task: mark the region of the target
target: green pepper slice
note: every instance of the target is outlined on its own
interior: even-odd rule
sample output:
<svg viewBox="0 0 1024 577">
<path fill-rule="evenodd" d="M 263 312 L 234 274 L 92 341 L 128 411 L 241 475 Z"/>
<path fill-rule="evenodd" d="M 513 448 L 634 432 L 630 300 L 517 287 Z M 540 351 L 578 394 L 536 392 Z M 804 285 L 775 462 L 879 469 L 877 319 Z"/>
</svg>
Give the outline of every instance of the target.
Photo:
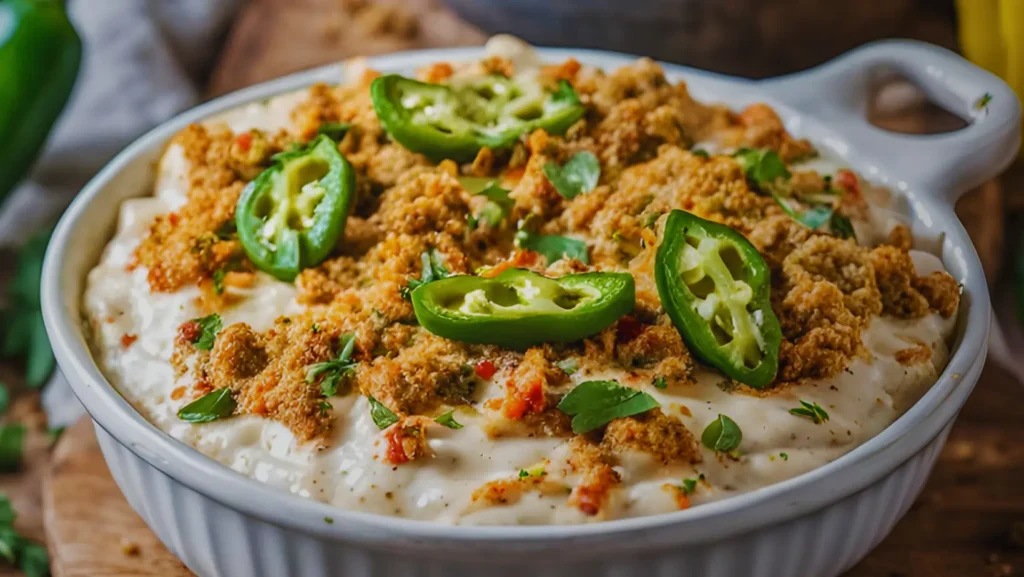
<svg viewBox="0 0 1024 577">
<path fill-rule="evenodd" d="M 235 220 L 239 238 L 247 255 L 258 268 L 285 282 L 291 282 L 302 269 L 314 266 L 326 259 L 344 233 L 347 217 L 356 189 L 355 173 L 348 161 L 341 155 L 335 142 L 326 135 L 321 135 L 304 149 L 276 155 L 273 165 L 258 175 L 243 191 L 236 206 Z"/>
<path fill-rule="evenodd" d="M 64 2 L 33 0 L 2 0 L 0 4 L 0 158 L 4 159 L 0 171 L 0 202 L 4 199 L 31 167 L 70 96 L 81 62 L 82 44 L 66 14 Z"/>
<path fill-rule="evenodd" d="M 667 218 L 662 240 L 656 254 L 655 273 L 659 295 L 663 306 L 695 356 L 734 379 L 755 388 L 763 388 L 771 384 L 776 375 L 782 331 L 770 304 L 770 272 L 765 262 L 754 246 L 738 232 L 724 225 L 705 220 L 682 210 L 673 210 Z"/>
<path fill-rule="evenodd" d="M 524 133 L 541 128 L 552 134 L 562 134 L 585 113 L 585 109 L 571 85 L 562 79 L 556 92 L 547 91 L 536 79 L 512 78 L 496 75 L 459 81 L 446 85 L 426 83 L 393 74 L 376 78 L 371 85 L 371 100 L 379 120 L 390 135 L 409 150 L 421 153 L 436 161 L 445 158 L 461 161 L 470 161 L 483 146 L 498 149 L 510 146 Z"/>
<path fill-rule="evenodd" d="M 412 300 L 417 320 L 429 332 L 448 339 L 470 343 L 498 345 L 505 348 L 521 349 L 547 342 L 571 342 L 596 334 L 633 310 L 635 302 L 635 284 L 631 274 L 606 272 L 575 274 L 551 278 L 523 269 L 509 269 L 491 279 L 467 275 L 455 276 L 422 285 L 412 292 Z"/>
</svg>

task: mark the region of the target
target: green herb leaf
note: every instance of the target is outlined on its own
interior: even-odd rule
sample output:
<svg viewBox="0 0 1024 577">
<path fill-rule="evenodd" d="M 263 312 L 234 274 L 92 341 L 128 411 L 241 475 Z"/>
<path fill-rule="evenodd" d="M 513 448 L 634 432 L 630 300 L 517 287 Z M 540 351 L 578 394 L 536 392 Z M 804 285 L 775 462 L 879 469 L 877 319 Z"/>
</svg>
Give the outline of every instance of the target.
<svg viewBox="0 0 1024 577">
<path fill-rule="evenodd" d="M 383 430 L 399 421 L 399 417 L 386 406 L 378 401 L 372 396 L 368 395 L 367 398 L 371 407 L 371 417 L 378 428 Z"/>
<path fill-rule="evenodd" d="M 473 194 L 486 197 L 488 201 L 474 214 L 468 216 L 471 229 L 476 229 L 476 222 L 485 222 L 492 228 L 497 228 L 510 213 L 515 203 L 509 196 L 510 191 L 497 185 L 496 181 L 474 177 L 462 177 L 459 182 L 470 181 L 462 185 Z M 487 180 L 484 184 L 478 188 L 477 180 Z"/>
<path fill-rule="evenodd" d="M 354 334 L 341 335 L 339 343 L 341 347 L 337 358 L 332 360 L 314 364 L 307 367 L 306 382 L 310 384 L 314 383 L 318 378 L 323 377 L 320 383 L 321 392 L 323 396 L 328 398 L 337 394 L 341 380 L 345 377 L 353 375 L 358 363 L 352 359 L 356 339 Z"/>
<path fill-rule="evenodd" d="M 19 567 L 26 577 L 49 577 L 50 573 L 48 556 L 45 548 L 38 544 L 22 539 L 20 545 L 21 546 Z"/>
<path fill-rule="evenodd" d="M 16 514 L 8 497 L 4 494 L 0 494 L 0 525 L 11 525 L 16 518 Z"/>
<path fill-rule="evenodd" d="M 333 409 L 333 405 L 326 401 L 321 400 L 318 405 L 321 415 L 325 415 L 326 414 Z"/>
<path fill-rule="evenodd" d="M 567 375 L 571 375 L 575 373 L 579 368 L 579 363 L 578 359 L 574 358 L 569 358 L 557 362 L 556 365 Z"/>
<path fill-rule="evenodd" d="M 590 192 L 597 186 L 601 173 L 600 164 L 596 156 L 588 151 L 581 151 L 573 156 L 561 167 L 553 162 L 545 163 L 542 168 L 544 175 L 562 197 L 571 199 L 582 193 Z"/>
<path fill-rule="evenodd" d="M 732 419 L 725 415 L 719 414 L 716 420 L 712 421 L 703 431 L 701 439 L 703 444 L 710 449 L 721 452 L 729 452 L 738 448 L 742 440 L 742 433 L 739 427 Z"/>
<path fill-rule="evenodd" d="M 178 418 L 184 421 L 192 423 L 205 423 L 231 416 L 236 408 L 237 404 L 229 388 L 223 388 L 211 392 L 184 406 L 177 413 Z"/>
<path fill-rule="evenodd" d="M 705 150 L 701 149 L 691 149 L 690 151 L 693 155 L 701 157 L 706 159 L 710 157 L 709 153 Z"/>
<path fill-rule="evenodd" d="M 421 253 L 422 270 L 420 279 L 411 279 L 406 287 L 401 288 L 401 296 L 407 300 L 411 299 L 411 292 L 420 286 L 434 281 L 443 279 L 452 276 L 449 270 L 442 265 L 444 256 L 435 249 L 431 249 L 428 251 Z"/>
<path fill-rule="evenodd" d="M 800 399 L 801 406 L 788 411 L 795 416 L 805 417 L 811 419 L 817 425 L 829 420 L 829 415 L 821 406 L 816 403 L 810 403 Z"/>
<path fill-rule="evenodd" d="M 515 243 L 518 248 L 535 251 L 544 256 L 549 265 L 563 258 L 579 260 L 585 264 L 589 264 L 589 256 L 587 246 L 584 241 L 556 235 L 547 235 L 531 232 L 521 228 L 515 235 Z"/>
<path fill-rule="evenodd" d="M 792 218 L 798 222 L 811 229 L 816 230 L 826 223 L 833 217 L 834 211 L 831 207 L 823 205 L 816 205 L 802 212 L 798 212 L 792 208 L 787 200 L 783 198 L 772 190 L 771 195 L 779 206 Z"/>
<path fill-rule="evenodd" d="M 733 155 L 742 166 L 748 179 L 756 184 L 762 190 L 772 185 L 779 179 L 788 179 L 791 175 L 785 164 L 775 151 L 770 149 L 752 149 L 742 148 Z"/>
<path fill-rule="evenodd" d="M 652 382 L 653 386 L 658 389 L 667 389 L 667 379 L 663 376 L 657 376 Z"/>
<path fill-rule="evenodd" d="M 448 428 L 457 430 L 463 428 L 463 425 L 456 421 L 453 414 L 455 410 L 451 410 L 435 418 L 434 421 Z"/>
<path fill-rule="evenodd" d="M 323 122 L 318 129 L 316 133 L 326 135 L 334 141 L 336 142 L 340 141 L 351 128 L 352 124 L 345 122 Z"/>
<path fill-rule="evenodd" d="M 60 438 L 67 428 L 63 426 L 48 428 L 46 433 L 48 440 L 51 445 L 55 444 Z"/>
<path fill-rule="evenodd" d="M 832 234 L 840 238 L 856 238 L 855 230 L 849 218 L 840 214 L 834 211 L 829 222 L 829 227 Z"/>
<path fill-rule="evenodd" d="M 789 456 L 788 455 L 786 452 L 782 452 L 778 455 L 782 458 L 783 461 L 788 461 Z"/>
<path fill-rule="evenodd" d="M 223 282 L 227 271 L 223 268 L 217 268 L 212 274 L 212 280 L 214 289 L 216 294 L 219 295 L 223 294 L 224 290 L 224 286 Z"/>
<path fill-rule="evenodd" d="M 10 399 L 10 394 L 5 383 L 0 382 L 0 414 L 4 413 L 8 407 Z"/>
<path fill-rule="evenodd" d="M 695 491 L 698 481 L 697 479 L 691 478 L 684 478 L 682 485 L 683 491 L 685 495 L 689 495 Z"/>
<path fill-rule="evenodd" d="M 616 381 L 586 381 L 578 385 L 565 396 L 558 405 L 558 409 L 573 417 L 571 424 L 573 432 L 579 434 L 591 431 L 607 424 L 615 419 L 640 414 L 659 406 L 658 402 L 650 395 L 639 390 L 621 386 Z"/>
<path fill-rule="evenodd" d="M 19 546 L 20 537 L 10 524 L 0 528 L 0 556 L 10 564 L 13 565 L 16 563 Z"/>
<path fill-rule="evenodd" d="M 0 427 L 0 471 L 7 472 L 16 471 L 20 466 L 22 461 L 23 447 L 25 432 L 24 426 L 20 424 L 7 424 Z"/>
<path fill-rule="evenodd" d="M 199 350 L 212 350 L 217 334 L 222 329 L 222 320 L 218 314 L 214 313 L 204 317 L 194 319 L 190 322 L 195 322 L 199 324 L 200 328 L 200 333 L 193 342 L 193 346 Z"/>
<path fill-rule="evenodd" d="M 7 288 L 7 309 L 3 313 L 0 326 L 0 357 L 25 357 L 26 383 L 33 388 L 38 388 L 45 384 L 55 367 L 55 362 L 43 322 L 40 304 L 40 287 L 42 264 L 51 231 L 46 231 L 31 236 L 19 250 L 13 273 Z"/>
</svg>

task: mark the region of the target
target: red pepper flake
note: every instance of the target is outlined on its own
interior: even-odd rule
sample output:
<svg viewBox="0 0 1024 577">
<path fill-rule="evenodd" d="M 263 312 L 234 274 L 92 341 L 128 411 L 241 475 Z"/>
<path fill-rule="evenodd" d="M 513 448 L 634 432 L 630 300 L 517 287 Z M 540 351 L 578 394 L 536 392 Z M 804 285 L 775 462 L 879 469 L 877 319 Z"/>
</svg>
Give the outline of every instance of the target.
<svg viewBox="0 0 1024 577">
<path fill-rule="evenodd" d="M 616 333 L 617 340 L 621 342 L 628 342 L 634 340 L 644 331 L 646 327 L 632 316 L 623 316 L 618 322 Z"/>
<path fill-rule="evenodd" d="M 177 226 L 180 220 L 179 213 L 173 212 L 168 214 L 167 218 L 169 223 L 173 226 Z"/>
<path fill-rule="evenodd" d="M 243 153 L 249 152 L 253 141 L 253 137 L 251 132 L 245 132 L 240 134 L 236 137 L 235 141 L 238 146 Z"/>
<path fill-rule="evenodd" d="M 133 334 L 126 333 L 121 336 L 121 344 L 124 349 L 128 349 L 138 338 L 138 336 Z"/>
<path fill-rule="evenodd" d="M 482 379 L 487 380 L 493 377 L 496 372 L 496 368 L 493 362 L 484 359 L 475 366 L 475 373 Z"/>
</svg>

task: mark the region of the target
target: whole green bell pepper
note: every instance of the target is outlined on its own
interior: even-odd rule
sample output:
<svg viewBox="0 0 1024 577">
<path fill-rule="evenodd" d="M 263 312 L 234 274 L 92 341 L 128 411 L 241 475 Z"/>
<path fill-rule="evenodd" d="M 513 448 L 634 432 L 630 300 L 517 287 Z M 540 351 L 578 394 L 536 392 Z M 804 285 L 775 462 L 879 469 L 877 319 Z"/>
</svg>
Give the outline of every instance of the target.
<svg viewBox="0 0 1024 577">
<path fill-rule="evenodd" d="M 256 267 L 285 282 L 290 282 L 304 269 L 320 263 L 328 256 L 344 233 L 348 212 L 355 196 L 356 180 L 354 169 L 340 153 L 336 144 L 329 136 L 321 135 L 304 149 L 279 154 L 274 157 L 274 164 L 245 187 L 236 206 L 235 223 L 244 251 Z"/>
<path fill-rule="evenodd" d="M 416 319 L 427 331 L 442 337 L 462 342 L 497 345 L 512 349 L 523 349 L 543 343 L 560 343 L 576 341 L 597 333 L 632 311 L 635 303 L 635 284 L 632 275 L 625 273 L 595 272 L 551 278 L 523 269 L 509 269 L 491 279 L 466 275 L 455 276 L 421 285 L 411 293 Z"/>
<path fill-rule="evenodd" d="M 547 91 L 536 78 L 508 78 L 498 75 L 459 81 L 447 85 L 426 83 L 392 74 L 376 78 L 370 87 L 373 106 L 382 125 L 392 137 L 406 148 L 437 160 L 449 158 L 460 162 L 471 160 L 481 148 L 501 149 L 512 145 L 522 134 L 541 128 L 552 134 L 562 134 L 585 113 L 585 108 L 570 84 L 562 79 L 555 91 Z"/>
<path fill-rule="evenodd" d="M 656 283 L 663 307 L 696 357 L 734 379 L 755 388 L 765 388 L 775 379 L 782 335 L 781 328 L 770 303 L 770 272 L 763 258 L 749 241 L 730 227 L 702 219 L 688 212 L 673 210 L 668 217 L 655 260 Z"/>
<path fill-rule="evenodd" d="M 0 5 L 0 159 L 0 202 L 4 199 L 28 171 L 40 152 L 53 126 L 69 97 L 76 78 L 81 58 L 82 44 L 66 15 L 63 3 L 57 0 L 1 0 Z"/>
</svg>

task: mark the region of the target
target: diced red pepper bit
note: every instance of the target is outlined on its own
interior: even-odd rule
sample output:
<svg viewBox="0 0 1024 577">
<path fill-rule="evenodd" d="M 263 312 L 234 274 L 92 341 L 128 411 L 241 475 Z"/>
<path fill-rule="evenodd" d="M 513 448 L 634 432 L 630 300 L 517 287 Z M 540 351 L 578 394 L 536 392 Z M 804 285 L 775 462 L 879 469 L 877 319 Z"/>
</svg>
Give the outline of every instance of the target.
<svg viewBox="0 0 1024 577">
<path fill-rule="evenodd" d="M 859 183 L 857 176 L 850 170 L 843 169 L 837 171 L 835 175 L 835 182 L 852 193 L 858 196 L 861 194 Z"/>
<path fill-rule="evenodd" d="M 543 412 L 545 403 L 544 386 L 541 379 L 534 379 L 520 387 L 517 383 L 510 379 L 506 385 L 507 394 L 503 409 L 504 416 L 510 419 L 517 420 L 528 414 L 538 414 Z"/>
<path fill-rule="evenodd" d="M 387 446 L 385 458 L 387 462 L 395 465 L 399 465 L 410 461 L 406 453 L 402 442 L 403 432 L 402 427 L 393 425 L 385 434 Z"/>
<path fill-rule="evenodd" d="M 482 379 L 487 380 L 493 377 L 496 372 L 496 368 L 493 362 L 484 359 L 475 366 L 475 374 Z"/>
<path fill-rule="evenodd" d="M 617 340 L 621 342 L 628 342 L 638 337 L 645 329 L 644 325 L 631 316 L 623 316 L 618 322 L 616 333 Z"/>
<path fill-rule="evenodd" d="M 248 152 L 250 149 L 253 141 L 253 137 L 251 132 L 245 132 L 238 135 L 235 140 L 236 143 L 239 147 L 242 152 Z"/>
</svg>

